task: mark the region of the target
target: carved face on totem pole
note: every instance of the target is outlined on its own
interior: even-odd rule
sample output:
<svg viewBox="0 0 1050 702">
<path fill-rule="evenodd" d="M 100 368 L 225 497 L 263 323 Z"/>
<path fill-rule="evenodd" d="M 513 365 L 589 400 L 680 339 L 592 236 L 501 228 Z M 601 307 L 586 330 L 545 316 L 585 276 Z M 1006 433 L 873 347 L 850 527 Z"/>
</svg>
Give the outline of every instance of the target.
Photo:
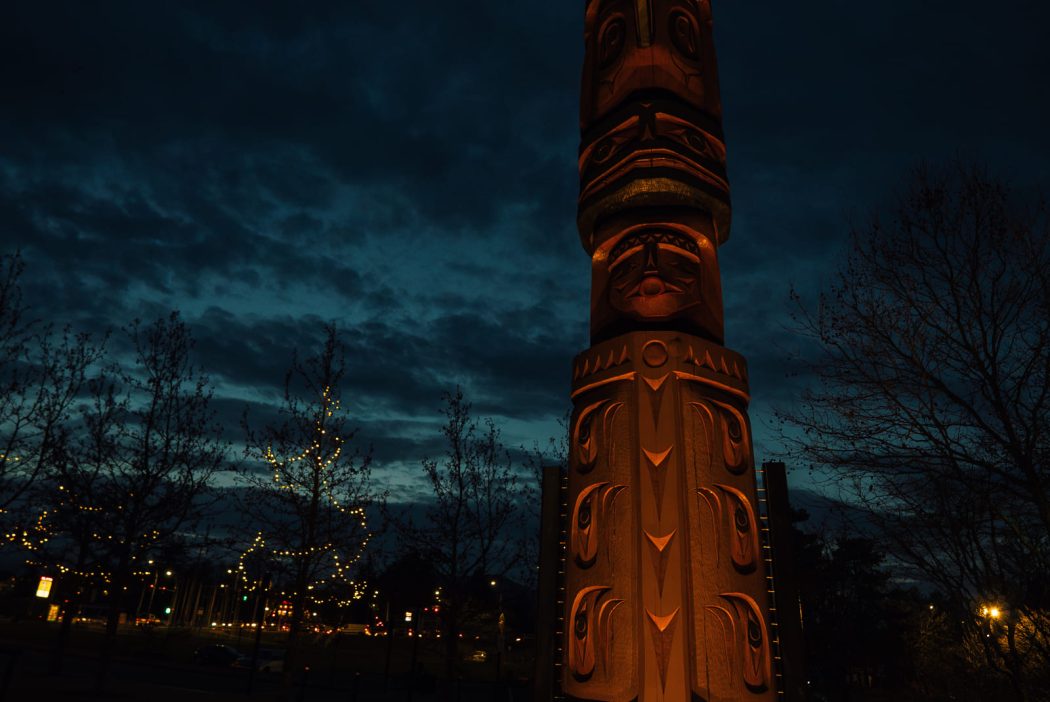
<svg viewBox="0 0 1050 702">
<path fill-rule="evenodd" d="M 592 251 L 600 242 L 592 237 L 601 219 L 637 206 L 702 206 L 714 217 L 717 243 L 727 239 L 729 224 L 729 188 L 725 171 L 725 151 L 720 124 L 721 111 L 712 37 L 709 0 L 591 0 L 586 10 L 586 53 L 582 87 L 580 169 L 581 180 L 579 224 L 585 247 Z"/>
<path fill-rule="evenodd" d="M 601 339 L 636 329 L 674 328 L 720 342 L 723 338 L 720 283 L 715 248 L 729 236 L 729 187 L 726 174 L 709 0 L 590 0 L 586 12 L 586 44 L 581 121 L 579 226 L 584 245 L 593 256 L 592 339 Z"/>
<path fill-rule="evenodd" d="M 668 320 L 700 303 L 700 289 L 701 267 L 700 253 L 695 243 L 686 237 L 672 232 L 648 231 L 625 237 L 612 251 L 609 262 L 609 304 L 615 311 L 639 320 Z"/>
<path fill-rule="evenodd" d="M 698 110 L 710 113 L 716 120 L 720 118 L 720 110 L 714 47 L 712 40 L 710 0 L 592 0 L 586 8 L 585 54 L 581 111 L 581 128 L 585 130 L 636 91 L 668 91 Z"/>
<path fill-rule="evenodd" d="M 627 227 L 615 225 L 620 233 L 604 242 L 592 260 L 592 337 L 604 339 L 634 329 L 657 328 L 674 328 L 720 342 L 723 335 L 720 280 L 715 246 L 708 237 L 682 222 Z"/>
</svg>

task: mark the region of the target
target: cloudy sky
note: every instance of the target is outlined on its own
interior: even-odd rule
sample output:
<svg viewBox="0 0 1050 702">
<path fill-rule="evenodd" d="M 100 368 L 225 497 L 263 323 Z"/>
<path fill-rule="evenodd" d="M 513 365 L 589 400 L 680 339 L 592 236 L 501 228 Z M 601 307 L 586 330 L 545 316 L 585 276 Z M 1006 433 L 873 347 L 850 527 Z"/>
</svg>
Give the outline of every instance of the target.
<svg viewBox="0 0 1050 702">
<path fill-rule="evenodd" d="M 293 348 L 315 349 L 325 320 L 337 321 L 352 352 L 348 404 L 391 484 L 412 485 L 420 456 L 441 451 L 436 432 L 442 392 L 461 383 L 480 414 L 496 416 L 511 444 L 546 442 L 567 407 L 571 356 L 587 347 L 589 264 L 575 233 L 577 116 L 583 1 L 377 0 L 118 2 L 28 0 L 6 4 L 0 31 L 0 247 L 5 254 L 20 247 L 28 264 L 25 286 L 36 315 L 95 332 L 180 309 L 198 338 L 199 361 L 215 379 L 224 414 L 237 417 L 245 402 L 273 402 Z M 788 288 L 812 295 L 837 269 L 852 223 L 889 201 L 917 162 L 975 157 L 1025 187 L 1050 182 L 1049 4 L 1032 0 L 886 0 L 877 4 L 840 0 L 716 0 L 715 19 L 734 205 L 733 236 L 722 252 L 728 344 L 750 358 L 757 460 L 770 458 L 778 444 L 769 420 L 773 406 L 789 406 L 803 378 L 788 378 L 784 360 L 801 347 L 790 331 Z"/>
</svg>

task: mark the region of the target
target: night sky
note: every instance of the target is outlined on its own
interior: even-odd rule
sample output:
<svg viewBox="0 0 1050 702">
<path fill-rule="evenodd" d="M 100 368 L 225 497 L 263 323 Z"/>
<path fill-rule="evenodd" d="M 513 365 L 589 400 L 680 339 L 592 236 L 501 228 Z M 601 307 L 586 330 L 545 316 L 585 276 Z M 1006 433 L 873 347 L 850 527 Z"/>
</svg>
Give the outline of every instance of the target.
<svg viewBox="0 0 1050 702">
<path fill-rule="evenodd" d="M 180 309 L 198 339 L 198 360 L 215 380 L 220 409 L 237 439 L 236 419 L 247 401 L 260 418 L 277 398 L 293 348 L 317 349 L 324 321 L 335 320 L 345 332 L 351 367 L 346 399 L 364 442 L 373 442 L 381 475 L 400 497 L 411 498 L 421 456 L 442 451 L 437 431 L 442 392 L 461 383 L 480 415 L 494 415 L 511 445 L 547 442 L 568 406 L 571 357 L 588 346 L 589 264 L 575 231 L 578 87 L 582 48 L 582 0 L 528 2 L 345 0 L 298 2 L 78 2 L 6 2 L 0 27 L 0 236 L 4 254 L 21 248 L 28 267 L 23 286 L 36 316 L 95 332 Z M 728 344 L 750 359 L 757 460 L 770 459 L 779 444 L 770 421 L 773 406 L 789 407 L 806 376 L 787 377 L 786 359 L 802 347 L 790 329 L 788 290 L 793 285 L 810 298 L 841 262 L 850 227 L 887 202 L 921 160 L 977 159 L 1023 187 L 1050 182 L 1050 4 L 1033 0 L 715 1 L 715 19 L 734 210 L 733 236 L 721 252 Z"/>
</svg>

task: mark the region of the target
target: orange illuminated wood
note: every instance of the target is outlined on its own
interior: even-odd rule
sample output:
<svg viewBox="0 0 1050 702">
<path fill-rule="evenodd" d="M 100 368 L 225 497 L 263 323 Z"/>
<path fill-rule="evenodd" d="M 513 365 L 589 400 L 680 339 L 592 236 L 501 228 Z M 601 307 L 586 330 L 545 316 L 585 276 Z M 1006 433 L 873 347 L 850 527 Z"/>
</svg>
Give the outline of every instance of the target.
<svg viewBox="0 0 1050 702">
<path fill-rule="evenodd" d="M 591 0 L 587 2 L 581 114 L 579 231 L 592 262 L 591 347 L 574 360 L 568 485 L 561 688 L 568 699 L 613 702 L 768 702 L 776 699 L 775 656 L 747 405 L 749 400 L 746 361 L 723 345 L 723 311 L 717 251 L 729 235 L 730 205 L 709 0 Z"/>
</svg>

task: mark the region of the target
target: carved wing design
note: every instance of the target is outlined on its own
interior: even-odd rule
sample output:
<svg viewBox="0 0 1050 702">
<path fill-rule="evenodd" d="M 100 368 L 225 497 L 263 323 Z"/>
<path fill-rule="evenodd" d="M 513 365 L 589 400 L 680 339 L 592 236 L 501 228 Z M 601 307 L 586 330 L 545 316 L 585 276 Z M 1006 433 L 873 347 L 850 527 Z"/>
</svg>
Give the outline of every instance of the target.
<svg viewBox="0 0 1050 702">
<path fill-rule="evenodd" d="M 723 451 L 726 467 L 731 473 L 739 475 L 745 472 L 750 466 L 751 449 L 746 420 L 741 412 L 732 406 L 719 402 L 715 402 L 720 411 L 723 427 Z"/>
<path fill-rule="evenodd" d="M 755 570 L 760 559 L 759 529 L 754 510 L 750 501 L 742 491 L 728 485 L 716 484 L 715 486 L 725 494 L 728 508 L 728 515 L 732 523 L 728 533 L 731 544 L 730 552 L 734 566 L 740 573 L 749 573 Z"/>
<path fill-rule="evenodd" d="M 575 562 L 582 568 L 590 567 L 597 560 L 599 544 L 604 543 L 608 546 L 610 540 L 608 534 L 603 533 L 609 521 L 614 501 L 620 492 L 628 488 L 624 485 L 601 482 L 591 485 L 581 490 L 574 505 L 570 529 L 570 546 Z"/>
<path fill-rule="evenodd" d="M 576 454 L 578 472 L 587 473 L 593 469 L 599 456 L 599 449 L 605 441 L 607 450 L 613 451 L 611 425 L 623 403 L 604 400 L 586 406 L 580 413 L 573 425 L 573 434 L 572 449 Z M 599 430 L 603 435 L 598 436 Z"/>
<path fill-rule="evenodd" d="M 752 692 L 762 692 L 770 688 L 772 680 L 772 667 L 771 644 L 766 623 L 755 600 L 748 595 L 741 593 L 724 593 L 720 596 L 732 605 L 735 623 L 737 654 L 744 683 Z"/>
<path fill-rule="evenodd" d="M 604 586 L 588 586 L 579 591 L 575 597 L 570 611 L 569 630 L 567 634 L 568 661 L 571 674 L 580 682 L 588 681 L 592 677 L 599 659 L 604 667 L 612 644 L 612 614 L 622 601 L 618 599 L 603 599 L 611 588 Z"/>
</svg>

